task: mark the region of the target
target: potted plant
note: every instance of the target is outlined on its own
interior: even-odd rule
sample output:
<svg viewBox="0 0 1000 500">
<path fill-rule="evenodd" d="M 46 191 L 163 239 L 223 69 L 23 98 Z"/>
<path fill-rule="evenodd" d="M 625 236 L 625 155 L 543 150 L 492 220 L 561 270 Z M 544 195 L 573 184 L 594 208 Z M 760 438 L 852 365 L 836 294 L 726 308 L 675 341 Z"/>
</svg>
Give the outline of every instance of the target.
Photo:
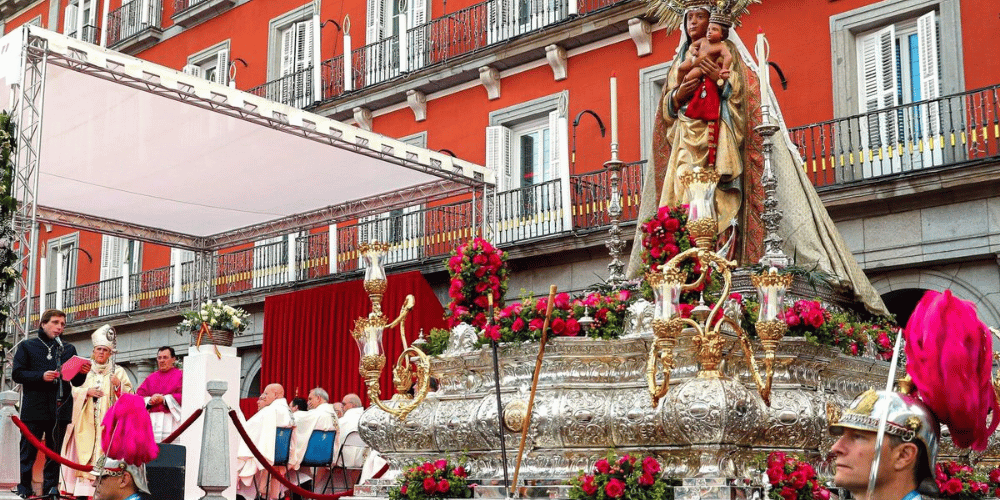
<svg viewBox="0 0 1000 500">
<path fill-rule="evenodd" d="M 202 303 L 198 309 L 183 313 L 183 320 L 176 326 L 176 331 L 182 335 L 191 333 L 193 345 L 199 346 L 203 343 L 227 346 L 232 346 L 234 335 L 243 334 L 249 323 L 249 313 L 242 309 L 223 304 L 221 300 L 214 301 L 209 300 Z"/>
</svg>

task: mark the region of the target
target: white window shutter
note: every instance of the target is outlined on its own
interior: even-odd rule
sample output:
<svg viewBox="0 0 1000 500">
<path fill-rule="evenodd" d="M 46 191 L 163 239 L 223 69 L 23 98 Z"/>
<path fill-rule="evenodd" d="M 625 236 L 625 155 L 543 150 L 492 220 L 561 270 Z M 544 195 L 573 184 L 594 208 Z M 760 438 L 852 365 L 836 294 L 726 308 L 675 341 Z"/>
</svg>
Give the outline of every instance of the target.
<svg viewBox="0 0 1000 500">
<path fill-rule="evenodd" d="M 562 165 L 566 155 L 566 152 L 562 150 L 563 138 L 566 133 L 566 124 L 561 115 L 560 111 L 556 110 L 549 113 L 548 120 L 548 125 L 550 133 L 549 156 L 549 167 L 551 170 L 551 176 L 544 178 L 549 179 L 562 177 L 563 171 Z"/>
<path fill-rule="evenodd" d="M 917 25 L 920 75 L 921 95 L 922 100 L 932 100 L 940 97 L 940 89 L 938 63 L 938 41 L 936 23 L 936 12 L 932 11 L 918 18 Z M 940 133 L 940 127 L 938 109 L 937 105 L 928 105 L 928 115 L 931 135 L 936 135 Z"/>
<path fill-rule="evenodd" d="M 295 60 L 295 67 L 296 71 L 302 70 L 310 65 L 312 56 L 312 22 L 307 20 L 296 23 L 297 38 Z"/>
<path fill-rule="evenodd" d="M 183 73 L 197 77 L 201 77 L 201 69 L 198 65 L 188 64 L 182 68 Z"/>
<path fill-rule="evenodd" d="M 427 24 L 427 13 L 428 9 L 427 0 L 412 0 L 412 8 L 408 11 L 409 29 L 413 29 Z M 411 52 L 418 54 L 424 54 L 426 41 L 424 40 L 425 32 L 422 30 L 415 32 L 416 37 L 413 41 L 413 46 L 410 47 Z"/>
<path fill-rule="evenodd" d="M 860 70 L 861 113 L 870 112 L 898 105 L 896 48 L 894 27 L 890 25 L 880 30 L 861 37 L 858 41 L 860 53 Z M 896 113 L 880 113 L 869 115 L 867 122 L 868 147 L 878 148 L 884 145 L 893 145 L 897 142 Z"/>
<path fill-rule="evenodd" d="M 509 128 L 502 126 L 488 126 L 486 130 L 486 167 L 495 172 L 497 181 L 497 191 L 499 192 L 511 189 L 515 184 L 513 180 L 510 155 L 510 147 L 512 140 L 512 132 Z"/>
<path fill-rule="evenodd" d="M 75 32 L 77 28 L 76 26 L 77 22 L 77 5 L 69 4 L 65 7 L 64 14 L 64 29 L 63 33 L 68 35 Z"/>
<path fill-rule="evenodd" d="M 105 280 L 121 276 L 121 265 L 124 261 L 124 253 L 126 249 L 125 245 L 127 240 L 117 237 L 106 235 L 102 235 L 101 259 L 100 280 Z"/>
<path fill-rule="evenodd" d="M 366 27 L 366 44 L 371 44 L 381 40 L 383 29 L 383 0 L 367 0 Z"/>
<path fill-rule="evenodd" d="M 228 50 L 221 50 L 216 55 L 216 72 L 215 77 L 216 83 L 223 85 L 228 85 L 229 69 Z"/>
<path fill-rule="evenodd" d="M 150 24 L 150 20 L 152 15 L 152 9 L 153 5 L 150 0 L 141 0 L 140 6 L 140 21 L 141 25 L 145 26 Z"/>
<path fill-rule="evenodd" d="M 87 16 L 86 17 L 86 24 L 90 26 L 96 26 L 96 15 L 97 9 L 95 8 L 95 4 L 94 0 L 85 0 L 84 4 L 86 9 Z"/>
<path fill-rule="evenodd" d="M 298 36 L 296 25 L 293 25 L 282 32 L 282 48 L 281 57 L 280 76 L 286 76 L 294 71 L 296 55 L 295 52 L 298 42 L 297 40 Z"/>
</svg>

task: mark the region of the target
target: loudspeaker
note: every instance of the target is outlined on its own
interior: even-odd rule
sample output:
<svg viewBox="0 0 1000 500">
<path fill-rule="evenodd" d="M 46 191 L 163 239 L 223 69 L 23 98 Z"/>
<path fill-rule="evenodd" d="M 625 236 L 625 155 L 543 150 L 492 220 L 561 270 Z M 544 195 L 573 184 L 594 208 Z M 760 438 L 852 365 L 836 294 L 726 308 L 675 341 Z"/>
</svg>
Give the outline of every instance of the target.
<svg viewBox="0 0 1000 500">
<path fill-rule="evenodd" d="M 184 446 L 180 445 L 160 443 L 158 457 L 146 465 L 147 480 L 152 498 L 158 500 L 184 500 L 186 452 Z"/>
</svg>

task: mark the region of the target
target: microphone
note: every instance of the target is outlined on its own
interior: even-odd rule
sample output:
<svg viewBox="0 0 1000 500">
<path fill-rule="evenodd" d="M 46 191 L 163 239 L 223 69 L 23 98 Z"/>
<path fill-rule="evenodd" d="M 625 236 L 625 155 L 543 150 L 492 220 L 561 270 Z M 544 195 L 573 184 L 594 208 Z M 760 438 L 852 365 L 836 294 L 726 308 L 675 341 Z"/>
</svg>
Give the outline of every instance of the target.
<svg viewBox="0 0 1000 500">
<path fill-rule="evenodd" d="M 63 347 L 63 343 L 59 335 L 54 338 L 55 341 L 59 346 L 61 348 Z"/>
</svg>

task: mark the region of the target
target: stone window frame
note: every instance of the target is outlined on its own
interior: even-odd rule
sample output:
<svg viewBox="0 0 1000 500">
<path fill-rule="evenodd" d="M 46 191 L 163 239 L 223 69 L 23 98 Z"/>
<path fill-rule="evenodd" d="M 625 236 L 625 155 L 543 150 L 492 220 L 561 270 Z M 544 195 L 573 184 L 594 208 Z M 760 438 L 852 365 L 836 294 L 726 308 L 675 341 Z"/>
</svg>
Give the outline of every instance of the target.
<svg viewBox="0 0 1000 500">
<path fill-rule="evenodd" d="M 274 81 L 280 77 L 281 57 L 282 49 L 281 44 L 282 38 L 281 33 L 286 29 L 298 22 L 312 19 L 314 12 L 314 2 L 310 1 L 270 20 L 268 26 L 267 78 L 267 81 Z M 316 39 L 319 34 L 314 34 L 314 38 L 313 43 L 318 43 Z"/>
</svg>

